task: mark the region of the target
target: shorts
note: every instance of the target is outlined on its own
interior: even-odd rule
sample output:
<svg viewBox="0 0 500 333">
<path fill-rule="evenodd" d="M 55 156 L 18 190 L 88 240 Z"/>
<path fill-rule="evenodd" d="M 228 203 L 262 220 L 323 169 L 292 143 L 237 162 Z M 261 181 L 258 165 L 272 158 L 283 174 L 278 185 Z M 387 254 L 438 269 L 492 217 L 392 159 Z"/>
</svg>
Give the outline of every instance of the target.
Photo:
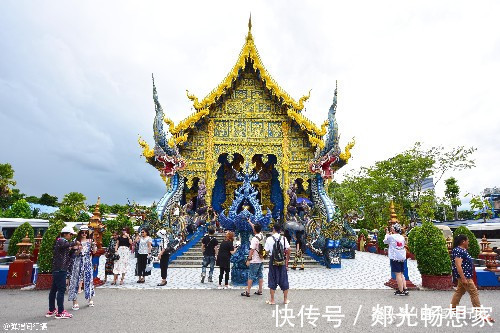
<svg viewBox="0 0 500 333">
<path fill-rule="evenodd" d="M 270 264 L 269 268 L 268 279 L 268 287 L 273 290 L 276 290 L 278 285 L 279 287 L 280 285 L 280 289 L 284 291 L 289 289 L 289 284 L 288 280 L 287 269 L 285 265 L 281 266 L 275 266 L 271 264 Z"/>
<path fill-rule="evenodd" d="M 261 279 L 263 279 L 263 263 L 250 263 L 249 267 L 248 276 L 248 280 L 257 281 Z"/>
<path fill-rule="evenodd" d="M 404 261 L 397 261 L 392 259 L 390 260 L 391 272 L 398 273 L 403 273 L 404 271 L 404 265 L 406 260 Z"/>
</svg>

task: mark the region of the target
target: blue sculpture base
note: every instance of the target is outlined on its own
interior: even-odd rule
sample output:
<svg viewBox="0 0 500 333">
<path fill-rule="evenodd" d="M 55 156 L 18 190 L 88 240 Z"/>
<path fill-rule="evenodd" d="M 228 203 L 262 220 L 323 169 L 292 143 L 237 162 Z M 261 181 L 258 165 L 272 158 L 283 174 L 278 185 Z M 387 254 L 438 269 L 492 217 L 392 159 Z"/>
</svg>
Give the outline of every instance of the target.
<svg viewBox="0 0 500 333">
<path fill-rule="evenodd" d="M 345 249 L 342 251 L 341 258 L 344 259 L 355 259 L 355 250 L 353 249 Z"/>
</svg>

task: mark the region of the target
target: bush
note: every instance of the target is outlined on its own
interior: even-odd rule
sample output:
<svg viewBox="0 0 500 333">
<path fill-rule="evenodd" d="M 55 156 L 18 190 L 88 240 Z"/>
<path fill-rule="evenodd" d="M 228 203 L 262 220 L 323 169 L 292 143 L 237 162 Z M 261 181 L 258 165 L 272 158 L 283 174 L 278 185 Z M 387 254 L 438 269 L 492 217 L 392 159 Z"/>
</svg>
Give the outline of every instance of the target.
<svg viewBox="0 0 500 333">
<path fill-rule="evenodd" d="M 378 248 L 383 250 L 383 249 L 387 248 L 387 244 L 386 244 L 383 242 L 385 237 L 386 232 L 385 231 L 386 226 L 382 226 L 378 231 L 377 238 Z"/>
<path fill-rule="evenodd" d="M 415 254 L 416 248 L 416 239 L 419 231 L 421 227 L 419 226 L 415 226 L 417 227 L 412 228 L 409 233 L 408 236 L 408 247 L 409 251 L 413 254 Z"/>
<path fill-rule="evenodd" d="M 18 250 L 17 243 L 20 243 L 22 240 L 26 235 L 28 233 L 30 240 L 32 244 L 32 249 L 34 246 L 34 231 L 33 227 L 28 223 L 30 222 L 26 222 L 22 224 L 14 231 L 14 232 L 9 242 L 8 253 L 8 255 L 12 256 L 16 255 Z"/>
<path fill-rule="evenodd" d="M 429 221 L 424 221 L 422 225 L 416 234 L 414 247 L 418 268 L 421 274 L 438 276 L 451 274 L 451 262 L 447 247 L 446 242 L 441 230 L 435 226 Z"/>
<path fill-rule="evenodd" d="M 53 254 L 55 242 L 61 231 L 65 226 L 64 222 L 59 220 L 51 221 L 51 222 L 49 227 L 43 236 L 39 252 L 38 261 L 38 266 L 41 273 L 51 273 L 52 269 Z"/>
<path fill-rule="evenodd" d="M 103 233 L 102 240 L 102 246 L 107 248 L 108 247 L 113 233 L 108 230 L 107 230 Z"/>
<path fill-rule="evenodd" d="M 461 234 L 466 236 L 469 240 L 469 246 L 468 251 L 471 256 L 477 259 L 480 252 L 480 246 L 475 235 L 466 227 L 464 226 L 460 226 L 453 232 L 453 236 L 454 238 L 459 235 Z"/>
</svg>

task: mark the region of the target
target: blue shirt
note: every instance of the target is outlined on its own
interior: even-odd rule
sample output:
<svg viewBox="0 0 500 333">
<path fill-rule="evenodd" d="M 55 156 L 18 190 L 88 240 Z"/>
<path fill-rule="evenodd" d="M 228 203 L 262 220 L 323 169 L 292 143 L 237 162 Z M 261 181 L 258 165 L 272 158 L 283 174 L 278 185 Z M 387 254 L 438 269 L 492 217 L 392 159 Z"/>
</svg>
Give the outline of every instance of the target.
<svg viewBox="0 0 500 333">
<path fill-rule="evenodd" d="M 455 264 L 455 258 L 462 258 L 462 268 L 465 278 L 471 279 L 473 275 L 473 270 L 474 266 L 472 257 L 470 255 L 467 250 L 457 246 L 452 251 L 451 257 L 452 263 L 452 272 L 455 279 L 460 279 L 460 275 L 458 273 L 457 268 Z"/>
</svg>

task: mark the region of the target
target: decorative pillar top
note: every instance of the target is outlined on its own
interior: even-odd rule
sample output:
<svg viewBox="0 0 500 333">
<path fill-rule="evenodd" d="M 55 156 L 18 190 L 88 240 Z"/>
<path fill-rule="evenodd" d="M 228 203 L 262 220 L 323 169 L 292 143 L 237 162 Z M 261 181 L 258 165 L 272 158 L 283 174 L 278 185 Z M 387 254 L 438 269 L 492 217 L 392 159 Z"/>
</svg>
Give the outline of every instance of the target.
<svg viewBox="0 0 500 333">
<path fill-rule="evenodd" d="M 31 241 L 30 243 L 30 238 L 27 231 L 25 238 L 23 238 L 21 242 L 16 244 L 18 247 L 18 251 L 16 255 L 16 259 L 29 259 L 30 255 L 30 249 L 32 245 Z"/>
<path fill-rule="evenodd" d="M 399 223 L 399 221 L 396 214 L 395 209 L 394 203 L 395 202 L 391 201 L 390 206 L 390 215 L 389 226 L 391 226 L 396 223 Z"/>
</svg>

